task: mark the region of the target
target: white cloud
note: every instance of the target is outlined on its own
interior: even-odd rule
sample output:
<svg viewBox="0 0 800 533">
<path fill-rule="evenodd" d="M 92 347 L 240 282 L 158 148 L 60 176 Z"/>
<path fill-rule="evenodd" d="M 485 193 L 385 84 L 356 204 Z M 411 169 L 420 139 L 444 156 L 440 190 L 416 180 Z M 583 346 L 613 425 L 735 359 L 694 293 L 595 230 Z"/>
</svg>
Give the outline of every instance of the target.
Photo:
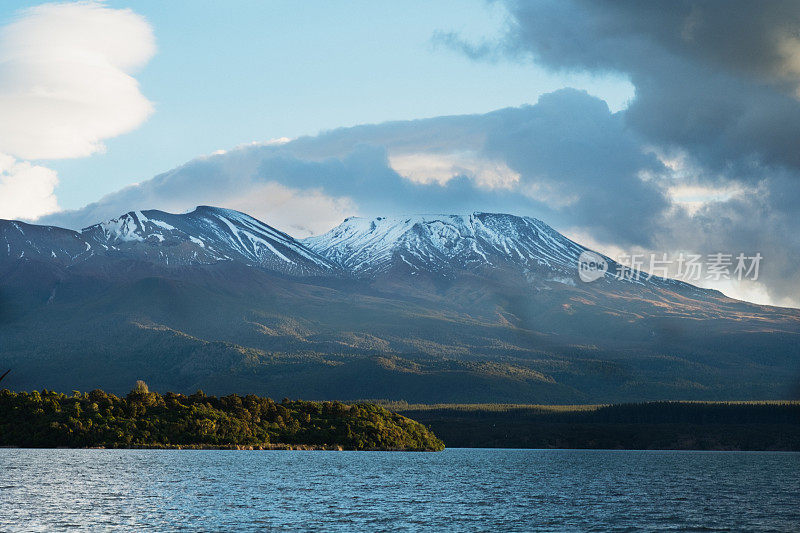
<svg viewBox="0 0 800 533">
<path fill-rule="evenodd" d="M 23 11 L 17 19 L 0 30 L 0 151 L 22 159 L 44 159 L 82 157 L 103 150 L 102 140 L 130 131 L 142 123 L 152 113 L 152 105 L 140 92 L 138 82 L 130 74 L 146 63 L 155 52 L 154 36 L 147 20 L 128 9 L 112 9 L 95 2 L 45 4 Z"/>
<path fill-rule="evenodd" d="M 677 185 L 668 187 L 667 194 L 674 203 L 684 208 L 690 214 L 694 214 L 704 206 L 712 202 L 724 202 L 736 197 L 740 197 L 748 192 L 755 193 L 756 191 L 751 189 L 747 189 L 740 184 L 733 183 L 731 184 L 722 186 L 702 185 Z"/>
<path fill-rule="evenodd" d="M 297 238 L 302 238 L 323 233 L 340 223 L 344 218 L 356 214 L 355 204 L 347 197 L 336 198 L 326 195 L 319 190 L 298 190 L 273 182 L 263 184 L 255 185 L 244 193 L 232 196 L 223 200 L 220 205 L 247 213 Z"/>
<path fill-rule="evenodd" d="M 210 205 L 242 211 L 298 238 L 324 233 L 347 217 L 359 213 L 356 204 L 349 196 L 327 194 L 319 188 L 294 187 L 271 180 L 261 180 L 235 161 L 236 151 L 217 156 L 205 156 L 194 161 L 191 165 L 202 165 L 206 162 L 214 164 L 214 171 L 188 176 L 188 183 L 169 174 L 127 187 L 79 210 L 57 212 L 37 222 L 75 229 L 79 229 L 120 215 L 135 209 L 154 209 L 176 213 L 191 211 L 198 205 Z"/>
<path fill-rule="evenodd" d="M 58 182 L 57 173 L 49 168 L 14 159 L 50 159 L 82 157 L 104 150 L 103 140 L 129 131 L 140 125 L 152 113 L 152 105 L 140 92 L 138 82 L 130 74 L 145 64 L 156 50 L 152 30 L 146 20 L 128 9 L 111 9 L 98 2 L 74 2 L 45 4 L 22 11 L 17 19 L 0 29 L 0 155 L 0 177 L 0 217 L 33 219 L 58 210 L 54 189 Z"/>
<path fill-rule="evenodd" d="M 540 178 L 538 180 L 520 187 L 519 193 L 531 199 L 542 202 L 552 207 L 561 208 L 572 206 L 580 201 L 580 195 L 573 193 L 565 193 L 559 186 L 559 184 L 545 178 Z"/>
<path fill-rule="evenodd" d="M 292 139 L 284 136 L 284 137 L 275 138 L 265 141 L 254 141 L 250 144 L 254 145 L 273 146 L 278 146 L 286 144 L 292 141 Z"/>
<path fill-rule="evenodd" d="M 502 188 L 509 189 L 516 185 L 520 179 L 520 175 L 507 166 L 505 162 L 487 159 L 472 151 L 460 151 L 448 153 L 389 153 L 389 163 L 392 169 L 405 178 L 413 182 L 425 185 L 435 183 L 443 186 L 450 180 L 459 176 L 465 176 L 473 180 L 480 187 L 488 189 Z"/>
<path fill-rule="evenodd" d="M 737 280 L 725 280 L 713 281 L 703 280 L 696 284 L 701 287 L 719 290 L 728 297 L 758 304 L 797 308 L 800 307 L 800 299 L 789 295 L 775 296 L 774 291 L 770 291 L 768 286 L 758 281 L 746 280 Z"/>
<path fill-rule="evenodd" d="M 291 142 L 293 139 L 286 137 L 280 137 L 264 141 L 254 141 L 236 146 L 232 150 L 236 150 L 249 147 L 266 146 L 280 146 Z M 206 156 L 200 156 L 203 157 L 210 157 L 227 154 L 230 150 L 223 149 L 219 149 Z"/>
<path fill-rule="evenodd" d="M 16 161 L 13 157 L 0 153 L 0 219 L 34 218 L 58 211 L 59 208 L 54 190 L 58 182 L 57 174 L 53 170 L 26 162 Z"/>
</svg>

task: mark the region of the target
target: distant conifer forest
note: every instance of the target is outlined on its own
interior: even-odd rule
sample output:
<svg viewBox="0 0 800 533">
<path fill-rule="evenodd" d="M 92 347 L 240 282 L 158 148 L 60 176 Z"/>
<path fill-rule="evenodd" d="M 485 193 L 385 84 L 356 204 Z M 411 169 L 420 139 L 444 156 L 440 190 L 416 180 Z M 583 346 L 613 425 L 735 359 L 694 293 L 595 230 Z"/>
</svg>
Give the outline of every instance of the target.
<svg viewBox="0 0 800 533">
<path fill-rule="evenodd" d="M 489 448 L 667 449 L 800 451 L 800 401 L 777 402 L 653 402 L 607 405 L 552 405 L 468 404 L 410 405 L 399 402 L 383 402 L 386 407 L 422 422 L 439 436 L 448 447 Z"/>
</svg>

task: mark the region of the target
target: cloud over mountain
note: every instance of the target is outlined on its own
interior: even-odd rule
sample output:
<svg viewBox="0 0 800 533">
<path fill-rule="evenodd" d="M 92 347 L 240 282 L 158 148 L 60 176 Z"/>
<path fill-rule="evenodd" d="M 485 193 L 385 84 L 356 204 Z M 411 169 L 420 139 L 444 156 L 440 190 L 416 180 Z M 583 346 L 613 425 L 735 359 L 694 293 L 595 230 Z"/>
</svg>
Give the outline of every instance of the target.
<svg viewBox="0 0 800 533">
<path fill-rule="evenodd" d="M 764 263 L 759 283 L 726 288 L 732 296 L 758 294 L 759 301 L 800 305 L 799 226 L 795 213 L 800 204 L 800 158 L 795 144 L 800 135 L 800 39 L 800 8 L 792 2 L 772 2 L 768 7 L 742 2 L 671 3 L 595 2 L 574 1 L 508 2 L 509 30 L 497 43 L 468 43 L 453 34 L 439 38 L 474 58 L 504 56 L 516 61 L 534 61 L 551 69 L 623 74 L 637 88 L 628 108 L 613 114 L 604 101 L 570 88 L 543 95 L 534 104 L 477 115 L 449 116 L 338 129 L 288 142 L 253 145 L 198 159 L 176 169 L 113 194 L 85 208 L 44 218 L 40 222 L 79 227 L 137 207 L 182 211 L 209 202 L 249 212 L 299 236 L 321 233 L 348 214 L 372 216 L 406 213 L 500 211 L 535 216 L 604 250 L 713 253 L 763 253 Z"/>
<path fill-rule="evenodd" d="M 795 262 L 800 253 L 796 212 L 800 204 L 800 151 L 796 150 L 800 131 L 800 37 L 800 3 L 781 0 L 765 4 L 741 1 L 669 2 L 586 1 L 582 0 L 521 2 L 508 0 L 509 31 L 495 43 L 470 43 L 451 33 L 442 40 L 476 59 L 504 56 L 516 61 L 530 61 L 553 69 L 627 75 L 635 88 L 635 96 L 620 118 L 673 167 L 675 183 L 661 182 L 670 189 L 703 188 L 708 192 L 689 214 L 679 209 L 666 218 L 656 240 L 661 248 L 762 250 L 769 259 L 765 285 L 774 297 L 791 295 L 795 306 L 799 300 L 800 272 Z M 719 194 L 736 189 L 740 194 Z"/>
<path fill-rule="evenodd" d="M 309 210 L 276 216 L 275 210 L 283 203 L 264 184 L 278 184 L 292 191 L 292 197 L 313 198 L 324 213 L 376 215 L 409 212 L 468 212 L 478 209 L 515 210 L 570 224 L 590 226 L 619 244 L 649 244 L 649 228 L 668 205 L 663 189 L 638 177 L 642 173 L 659 174 L 667 169 L 653 154 L 644 152 L 637 138 L 626 130 L 618 114 L 611 113 L 604 102 L 581 91 L 567 89 L 543 96 L 537 105 L 506 109 L 482 115 L 457 116 L 344 128 L 282 144 L 253 145 L 199 159 L 143 183 L 125 189 L 83 209 L 42 220 L 77 227 L 137 206 L 184 211 L 211 198 L 231 208 L 242 208 L 242 202 L 249 202 L 249 211 L 287 229 L 296 230 L 311 219 Z M 623 205 L 609 186 L 610 179 L 627 190 L 630 201 Z M 620 216 L 638 220 L 635 226 L 618 223 Z M 329 226 L 309 228 L 309 234 L 329 230 Z"/>
<path fill-rule="evenodd" d="M 36 215 L 55 212 L 59 209 L 57 199 L 54 193 L 58 180 L 56 172 L 45 167 L 22 161 L 17 161 L 13 157 L 0 153 L 0 216 L 8 218 L 18 218 L 29 217 L 32 213 Z"/>
</svg>

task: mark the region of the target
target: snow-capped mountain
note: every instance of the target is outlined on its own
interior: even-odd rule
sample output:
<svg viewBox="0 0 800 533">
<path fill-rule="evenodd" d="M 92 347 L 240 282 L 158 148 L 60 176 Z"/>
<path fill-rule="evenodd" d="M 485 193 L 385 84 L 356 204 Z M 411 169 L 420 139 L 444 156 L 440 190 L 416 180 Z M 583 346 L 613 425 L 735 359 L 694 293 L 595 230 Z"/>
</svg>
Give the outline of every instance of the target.
<svg viewBox="0 0 800 533">
<path fill-rule="evenodd" d="M 787 397 L 795 390 L 800 349 L 800 311 L 747 304 L 680 282 L 656 278 L 625 282 L 608 275 L 589 284 L 579 281 L 578 258 L 585 249 L 536 219 L 500 214 L 444 215 L 348 220 L 325 235 L 299 241 L 241 212 L 202 206 L 187 214 L 172 214 L 153 210 L 135 211 L 79 231 L 0 220 L 0 367 L 13 368 L 17 388 L 70 387 L 123 389 L 141 377 L 172 390 L 224 387 L 239 391 L 338 397 L 382 397 L 387 393 L 433 403 L 464 401 L 463 391 L 483 391 L 482 402 L 514 403 L 665 399 L 705 399 Z"/>
<path fill-rule="evenodd" d="M 449 279 L 464 271 L 492 275 L 514 274 L 511 281 L 576 283 L 579 255 L 588 249 L 568 239 L 540 220 L 506 214 L 476 213 L 469 215 L 421 215 L 367 219 L 352 217 L 323 235 L 297 240 L 246 214 L 228 209 L 200 206 L 187 214 L 173 214 L 156 210 L 134 211 L 76 232 L 56 227 L 31 225 L 16 221 L 0 222 L 0 255 L 10 259 L 33 259 L 68 266 L 102 258 L 131 259 L 168 267 L 233 262 L 247 266 L 294 276 L 314 276 L 373 279 L 384 274 L 428 274 Z M 706 291 L 678 281 L 653 277 L 646 281 L 628 279 L 623 283 L 702 292 Z M 606 258 L 611 275 L 621 267 L 613 261 Z M 610 274 L 594 285 L 615 282 Z"/>
<path fill-rule="evenodd" d="M 66 229 L 50 226 L 40 226 L 17 221 L 0 220 L 0 259 L 4 256 L 9 259 L 29 259 L 36 258 L 60 264 L 69 264 L 86 259 L 94 253 L 90 244 L 77 232 Z"/>
<path fill-rule="evenodd" d="M 579 255 L 586 249 L 563 236 L 541 221 L 527 217 L 477 212 L 470 215 L 420 215 L 407 217 L 349 218 L 328 233 L 302 240 L 308 247 L 359 276 L 372 276 L 390 271 L 400 267 L 416 272 L 448 273 L 460 270 L 485 267 L 506 267 L 512 263 L 520 268 L 535 269 L 545 268 L 555 273 L 574 276 Z"/>
<path fill-rule="evenodd" d="M 420 215 L 401 217 L 379 217 L 372 219 L 352 217 L 327 233 L 301 240 L 312 250 L 332 261 L 357 277 L 370 279 L 384 274 L 406 272 L 411 274 L 430 273 L 450 278 L 466 271 L 503 274 L 515 273 L 530 281 L 554 281 L 571 284 L 576 281 L 577 267 L 580 255 L 591 250 L 571 240 L 538 219 L 507 214 L 475 212 L 469 215 Z M 614 277 L 624 267 L 605 256 L 609 273 L 595 284 L 621 283 L 700 293 L 710 292 L 677 280 L 643 276 Z"/>
<path fill-rule="evenodd" d="M 46 226 L 36 226 L 13 221 L 4 221 L 0 225 L 0 238 L 5 244 L 8 258 L 37 258 L 41 260 L 53 259 L 66 264 L 77 263 L 101 256 L 132 258 L 168 266 L 197 265 L 234 261 L 250 266 L 297 276 L 335 275 L 339 268 L 289 236 L 245 214 L 232 210 L 201 206 L 186 214 L 172 214 L 156 210 L 132 211 L 117 218 L 88 227 L 79 232 Z"/>
<path fill-rule="evenodd" d="M 330 274 L 338 270 L 333 264 L 310 250 L 288 235 L 246 214 L 233 210 L 204 206 L 200 206 L 190 213 L 177 215 L 155 210 L 129 212 L 121 217 L 86 228 L 81 232 L 85 239 L 111 249 L 139 255 L 151 260 L 171 264 L 208 264 L 223 261 L 238 261 L 248 265 L 295 275 L 313 275 Z"/>
</svg>

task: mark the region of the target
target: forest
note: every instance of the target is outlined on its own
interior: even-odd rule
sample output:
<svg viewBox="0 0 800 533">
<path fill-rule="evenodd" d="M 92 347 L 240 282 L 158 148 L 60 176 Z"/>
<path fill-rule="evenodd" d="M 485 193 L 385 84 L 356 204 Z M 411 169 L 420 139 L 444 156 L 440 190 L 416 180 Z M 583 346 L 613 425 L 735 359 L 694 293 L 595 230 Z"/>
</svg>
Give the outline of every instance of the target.
<svg viewBox="0 0 800 533">
<path fill-rule="evenodd" d="M 653 402 L 603 405 L 449 404 L 409 404 L 405 402 L 363 401 L 348 404 L 337 401 L 308 401 L 283 399 L 279 402 L 253 394 L 216 397 L 199 391 L 190 395 L 152 392 L 141 380 L 131 392 L 121 397 L 98 390 L 68 394 L 50 391 L 14 392 L 0 389 L 0 446 L 35 447 L 317 449 L 438 451 L 450 447 L 750 450 L 800 450 L 800 402 Z"/>
<path fill-rule="evenodd" d="M 800 401 L 750 402 L 689 402 L 669 401 L 603 405 L 446 404 L 434 405 L 411 405 L 400 402 L 383 402 L 385 406 L 423 423 L 438 435 L 449 447 L 619 449 L 755 450 L 800 451 Z"/>
<path fill-rule="evenodd" d="M 254 448 L 258 449 L 309 448 L 364 450 L 441 451 L 444 444 L 423 425 L 375 404 L 366 403 L 316 402 L 285 399 L 278 403 L 269 398 L 252 395 L 241 396 L 234 394 L 222 397 L 209 396 L 200 391 L 190 395 L 151 392 L 142 381 L 131 392 L 122 398 L 97 389 L 87 393 L 75 391 L 70 395 L 46 390 L 29 392 L 0 391 L 0 446 L 32 447 L 183 448 Z"/>
</svg>

